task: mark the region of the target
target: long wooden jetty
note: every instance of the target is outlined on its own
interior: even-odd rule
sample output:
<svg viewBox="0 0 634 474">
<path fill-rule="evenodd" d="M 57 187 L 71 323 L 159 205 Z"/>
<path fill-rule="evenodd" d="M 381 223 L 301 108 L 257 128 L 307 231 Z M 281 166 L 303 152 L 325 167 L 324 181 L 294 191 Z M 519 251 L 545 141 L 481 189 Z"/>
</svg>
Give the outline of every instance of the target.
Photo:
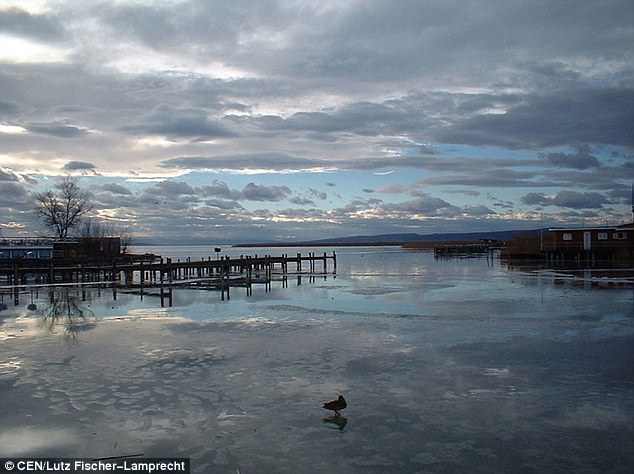
<svg viewBox="0 0 634 474">
<path fill-rule="evenodd" d="M 52 260 L 44 261 L 15 260 L 0 262 L 0 293 L 13 293 L 17 304 L 20 290 L 46 286 L 89 285 L 106 285 L 121 288 L 144 290 L 151 288 L 159 288 L 161 299 L 165 288 L 169 291 L 171 301 L 171 287 L 176 286 L 186 286 L 199 288 L 220 290 L 222 299 L 229 298 L 229 287 L 234 286 L 247 287 L 247 295 L 252 294 L 252 285 L 262 283 L 269 292 L 272 279 L 281 276 L 284 283 L 289 274 L 327 275 L 337 273 L 337 257 L 335 252 L 319 254 L 311 252 L 307 256 L 300 253 L 294 255 L 284 254 L 278 256 L 262 255 L 231 257 L 227 256 L 195 260 L 190 258 L 176 259 L 158 257 L 147 260 L 121 262 L 116 260 L 106 263 L 71 263 Z"/>
</svg>

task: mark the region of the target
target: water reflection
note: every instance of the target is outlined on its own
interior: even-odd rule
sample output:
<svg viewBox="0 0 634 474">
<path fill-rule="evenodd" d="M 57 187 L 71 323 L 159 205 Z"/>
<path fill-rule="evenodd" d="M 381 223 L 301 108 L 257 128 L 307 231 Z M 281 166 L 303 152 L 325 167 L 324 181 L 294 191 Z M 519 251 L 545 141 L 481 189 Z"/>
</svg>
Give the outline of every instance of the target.
<svg viewBox="0 0 634 474">
<path fill-rule="evenodd" d="M 322 418 L 322 422 L 330 427 L 334 429 L 338 429 L 339 431 L 343 431 L 346 426 L 348 422 L 348 418 L 340 415 L 334 415 Z"/>
<path fill-rule="evenodd" d="M 56 332 L 56 328 L 60 326 L 64 327 L 64 334 L 65 338 L 72 342 L 77 342 L 80 333 L 84 331 L 91 330 L 96 327 L 96 320 L 95 313 L 85 305 L 83 303 L 87 297 L 83 288 L 81 297 L 74 292 L 78 291 L 70 288 L 62 288 L 60 289 L 50 289 L 46 306 L 42 313 L 41 324 L 52 333 Z"/>
</svg>

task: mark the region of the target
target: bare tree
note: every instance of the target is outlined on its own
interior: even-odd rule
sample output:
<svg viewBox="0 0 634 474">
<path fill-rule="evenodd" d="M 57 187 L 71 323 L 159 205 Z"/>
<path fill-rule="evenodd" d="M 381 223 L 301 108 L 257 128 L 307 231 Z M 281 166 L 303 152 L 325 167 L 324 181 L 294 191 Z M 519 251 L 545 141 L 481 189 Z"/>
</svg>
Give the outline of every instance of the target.
<svg viewBox="0 0 634 474">
<path fill-rule="evenodd" d="M 79 228 L 79 236 L 86 238 L 101 238 L 118 236 L 118 234 L 113 224 L 92 218 L 88 218 L 83 220 Z"/>
<path fill-rule="evenodd" d="M 37 207 L 38 214 L 43 220 L 46 226 L 53 230 L 59 239 L 66 239 L 72 231 L 78 227 L 83 217 L 93 209 L 93 205 L 90 201 L 89 194 L 82 190 L 74 179 L 70 177 L 65 177 L 56 187 L 59 189 L 55 192 L 50 190 L 36 195 Z"/>
<path fill-rule="evenodd" d="M 127 254 L 130 246 L 132 245 L 133 241 L 132 235 L 128 227 L 121 227 L 119 233 L 121 245 L 121 254 Z"/>
<path fill-rule="evenodd" d="M 79 236 L 83 238 L 95 238 L 120 237 L 121 253 L 125 254 L 131 244 L 132 239 L 129 230 L 126 226 L 122 226 L 115 223 L 99 220 L 93 218 L 89 218 L 83 220 L 79 229 Z"/>
</svg>

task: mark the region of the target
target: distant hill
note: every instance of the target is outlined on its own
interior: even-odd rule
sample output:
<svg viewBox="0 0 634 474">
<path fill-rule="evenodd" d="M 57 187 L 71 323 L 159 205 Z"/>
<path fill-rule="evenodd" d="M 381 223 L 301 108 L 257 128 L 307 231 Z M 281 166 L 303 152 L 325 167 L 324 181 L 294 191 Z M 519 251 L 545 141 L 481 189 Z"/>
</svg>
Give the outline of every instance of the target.
<svg viewBox="0 0 634 474">
<path fill-rule="evenodd" d="M 467 241 L 490 240 L 499 240 L 503 241 L 510 240 L 517 235 L 529 235 L 538 233 L 539 229 L 533 230 L 518 230 L 483 232 L 418 234 L 414 233 L 392 234 L 368 235 L 333 238 L 296 242 L 276 242 L 249 244 L 243 244 L 235 245 L 235 247 L 294 247 L 327 246 L 370 246 L 393 245 L 401 245 L 412 242 L 425 241 L 429 242 L 434 241 Z"/>
</svg>

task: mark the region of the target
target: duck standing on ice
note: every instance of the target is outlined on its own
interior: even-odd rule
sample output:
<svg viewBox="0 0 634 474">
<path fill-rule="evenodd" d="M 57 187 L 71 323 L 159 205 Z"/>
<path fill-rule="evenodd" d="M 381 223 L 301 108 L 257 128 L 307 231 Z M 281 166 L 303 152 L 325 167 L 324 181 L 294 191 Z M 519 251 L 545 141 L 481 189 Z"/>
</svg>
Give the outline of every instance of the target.
<svg viewBox="0 0 634 474">
<path fill-rule="evenodd" d="M 342 395 L 338 395 L 340 396 L 335 400 L 330 401 L 324 404 L 322 408 L 334 411 L 336 416 L 340 416 L 339 411 L 344 409 L 347 407 L 347 403 L 345 399 Z"/>
</svg>

